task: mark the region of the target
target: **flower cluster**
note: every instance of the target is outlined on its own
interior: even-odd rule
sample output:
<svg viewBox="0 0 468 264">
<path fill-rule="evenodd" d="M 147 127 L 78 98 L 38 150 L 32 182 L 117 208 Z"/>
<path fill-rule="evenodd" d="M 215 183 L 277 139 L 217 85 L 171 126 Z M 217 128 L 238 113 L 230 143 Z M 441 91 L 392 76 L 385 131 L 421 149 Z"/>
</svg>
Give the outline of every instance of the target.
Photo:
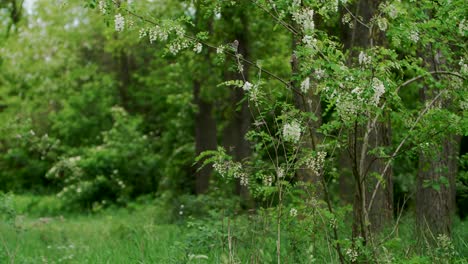
<svg viewBox="0 0 468 264">
<path fill-rule="evenodd" d="M 374 89 L 374 94 L 372 100 L 375 105 L 378 105 L 379 101 L 381 97 L 385 92 L 385 87 L 382 81 L 376 78 L 373 78 L 372 85 L 373 91 Z"/>
<path fill-rule="evenodd" d="M 359 54 L 358 58 L 359 64 L 365 66 L 370 64 L 371 62 L 371 56 L 368 56 L 365 52 L 361 51 Z"/>
<path fill-rule="evenodd" d="M 312 170 L 314 174 L 319 175 L 323 167 L 325 162 L 326 152 L 318 152 L 316 156 L 309 157 L 306 161 L 306 167 Z"/>
<path fill-rule="evenodd" d="M 310 79 L 308 76 L 301 84 L 301 89 L 302 93 L 306 94 L 308 91 L 310 87 Z"/>
<path fill-rule="evenodd" d="M 283 129 L 283 137 L 285 141 L 295 143 L 299 142 L 301 134 L 301 128 L 300 124 L 296 121 L 292 121 L 292 122 L 284 124 Z"/>
<path fill-rule="evenodd" d="M 409 38 L 412 42 L 416 43 L 418 42 L 420 38 L 419 36 L 419 32 L 416 30 L 412 30 L 410 33 Z"/>
<path fill-rule="evenodd" d="M 125 19 L 119 12 L 117 15 L 116 13 L 114 20 L 115 26 L 115 30 L 118 32 L 120 32 L 124 30 L 125 26 Z"/>
<path fill-rule="evenodd" d="M 468 31 L 468 21 L 464 18 L 459 24 L 458 30 L 459 28 L 459 33 L 461 36 L 465 36 L 467 31 Z"/>
<path fill-rule="evenodd" d="M 215 171 L 219 173 L 222 177 L 232 177 L 236 179 L 240 179 L 240 184 L 243 186 L 248 186 L 249 182 L 249 179 L 247 175 L 244 171 L 241 163 L 240 162 L 236 162 L 229 160 L 223 159 L 225 158 L 220 157 L 214 162 L 213 167 Z"/>
<path fill-rule="evenodd" d="M 107 10 L 107 6 L 105 2 L 106 1 L 99 1 L 98 6 L 99 10 L 102 14 L 106 14 Z"/>
<path fill-rule="evenodd" d="M 304 32 L 312 32 L 315 28 L 315 26 L 313 18 L 314 14 L 314 10 L 306 8 L 305 8 L 293 13 L 292 15 L 294 20 L 300 25 Z"/>
<path fill-rule="evenodd" d="M 358 256 L 358 252 L 355 250 L 351 248 L 348 248 L 345 253 L 348 257 L 350 261 L 351 262 L 353 263 L 357 261 Z"/>
<path fill-rule="evenodd" d="M 290 216 L 292 217 L 296 217 L 297 215 L 297 211 L 298 213 L 297 209 L 293 208 L 291 208 L 289 214 L 290 212 Z"/>
</svg>

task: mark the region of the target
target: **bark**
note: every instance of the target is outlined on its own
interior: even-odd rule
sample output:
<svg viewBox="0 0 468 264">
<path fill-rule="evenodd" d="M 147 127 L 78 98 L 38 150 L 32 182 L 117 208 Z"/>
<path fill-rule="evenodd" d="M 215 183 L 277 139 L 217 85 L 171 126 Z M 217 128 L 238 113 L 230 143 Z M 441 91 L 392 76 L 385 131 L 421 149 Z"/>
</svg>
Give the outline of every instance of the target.
<svg viewBox="0 0 468 264">
<path fill-rule="evenodd" d="M 212 103 L 205 100 L 200 96 L 201 88 L 201 82 L 196 80 L 193 83 L 193 92 L 195 105 L 197 106 L 198 110 L 195 116 L 195 141 L 196 155 L 198 155 L 204 151 L 211 150 L 215 150 L 217 147 L 217 143 L 216 122 L 213 116 L 213 108 Z M 210 177 L 211 176 L 213 169 L 211 165 L 207 165 L 196 172 L 196 184 L 195 188 L 196 194 L 202 194 L 208 192 Z"/>
<path fill-rule="evenodd" d="M 244 98 L 245 94 L 243 89 L 237 87 L 232 89 L 230 96 L 229 108 L 232 109 L 230 119 L 226 127 L 223 132 L 223 136 L 224 145 L 230 154 L 233 155 L 236 161 L 241 161 L 251 155 L 250 143 L 244 138 L 250 128 L 251 122 L 251 115 L 247 101 L 245 101 L 238 107 L 239 102 Z M 237 52 L 248 60 L 250 56 L 249 49 L 249 21 L 246 13 L 241 10 L 231 10 L 233 14 L 226 15 L 227 23 L 233 26 L 234 22 L 230 20 L 239 19 L 239 25 L 233 27 L 234 31 L 232 34 L 237 45 Z M 253 207 L 248 188 L 245 186 L 240 185 L 240 179 L 236 183 L 236 194 L 240 195 L 244 203 L 249 207 Z M 243 73 L 226 73 L 226 78 L 248 81 L 249 79 L 249 64 L 243 64 Z"/>
<path fill-rule="evenodd" d="M 391 168 L 386 171 L 385 175 L 382 175 L 386 161 L 373 154 L 369 154 L 369 151 L 379 147 L 391 146 L 391 124 L 382 120 L 388 120 L 388 116 L 384 114 L 372 127 L 372 120 L 370 126 L 356 125 L 352 132 L 350 131 L 348 152 L 352 166 L 353 175 L 355 184 L 355 192 L 353 205 L 354 209 L 353 237 L 361 236 L 366 240 L 369 234 L 377 232 L 393 219 L 393 193 L 392 172 Z M 368 28 L 356 20 L 354 22 L 354 30 L 345 30 L 343 37 L 345 46 L 351 53 L 352 57 L 356 57 L 358 54 L 354 47 L 370 48 L 376 45 L 384 46 L 386 44 L 385 35 L 376 28 Z M 361 0 L 349 8 L 354 15 L 361 18 L 362 22 L 367 24 L 378 9 L 381 0 Z M 372 205 L 369 211 L 369 204 L 377 182 L 380 177 L 383 182 L 377 190 Z M 363 136 L 368 132 L 367 137 Z"/>
<path fill-rule="evenodd" d="M 417 225 L 421 236 L 431 242 L 440 234 L 451 235 L 451 222 L 455 207 L 455 179 L 457 172 L 457 159 L 459 148 L 460 138 L 456 136 L 450 135 L 443 139 L 439 148 L 430 153 L 426 153 L 422 152 L 419 157 L 419 165 L 416 198 L 416 214 Z M 442 176 L 449 182 L 444 184 Z"/>
<path fill-rule="evenodd" d="M 440 140 L 440 144 L 438 148 L 430 152 L 421 152 L 419 156 L 418 176 L 416 194 L 416 220 L 420 238 L 435 244 L 434 238 L 440 234 L 451 235 L 451 226 L 452 216 L 455 210 L 455 198 L 456 194 L 455 185 L 455 181 L 458 169 L 458 160 L 459 148 L 461 141 L 461 137 L 452 134 L 448 134 Z M 445 60 L 439 51 L 435 55 L 431 45 L 428 45 L 424 59 L 427 70 L 439 70 L 441 64 L 446 64 Z M 434 91 L 430 90 L 427 86 L 420 90 L 420 99 L 422 103 L 432 101 L 436 95 Z M 450 107 L 451 103 L 449 99 L 445 99 L 440 102 L 440 106 L 446 108 Z"/>
</svg>

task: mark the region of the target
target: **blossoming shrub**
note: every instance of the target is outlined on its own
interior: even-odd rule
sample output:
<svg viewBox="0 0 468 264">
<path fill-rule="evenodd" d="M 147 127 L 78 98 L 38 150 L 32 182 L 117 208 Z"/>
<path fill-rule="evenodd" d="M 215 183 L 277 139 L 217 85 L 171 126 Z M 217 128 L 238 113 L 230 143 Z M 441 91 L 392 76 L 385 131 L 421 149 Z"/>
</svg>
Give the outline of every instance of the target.
<svg viewBox="0 0 468 264">
<path fill-rule="evenodd" d="M 127 199 L 138 195 L 156 191 L 160 176 L 158 172 L 158 158 L 151 149 L 152 145 L 150 139 L 139 131 L 140 120 L 129 116 L 122 108 L 114 107 L 112 113 L 114 124 L 110 130 L 103 132 L 103 143 L 99 145 L 81 149 L 62 158 L 47 172 L 47 177 L 57 182 L 61 186 L 61 190 L 57 195 L 67 202 L 80 207 L 90 207 L 114 202 L 125 203 Z"/>
</svg>

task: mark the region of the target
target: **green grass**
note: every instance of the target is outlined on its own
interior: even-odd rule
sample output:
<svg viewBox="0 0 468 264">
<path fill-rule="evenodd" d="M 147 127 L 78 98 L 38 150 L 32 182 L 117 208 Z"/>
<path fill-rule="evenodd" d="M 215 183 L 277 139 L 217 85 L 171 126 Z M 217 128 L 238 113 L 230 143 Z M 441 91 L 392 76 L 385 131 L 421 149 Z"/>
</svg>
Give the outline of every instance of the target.
<svg viewBox="0 0 468 264">
<path fill-rule="evenodd" d="M 112 208 L 102 209 L 92 213 L 66 213 L 58 200 L 54 197 L 39 197 L 23 195 L 14 197 L 12 204 L 16 211 L 15 220 L 10 222 L 0 215 L 0 263 L 139 263 L 228 263 L 229 257 L 228 240 L 232 243 L 232 257 L 242 263 L 272 263 L 276 262 L 276 234 L 274 217 L 267 214 L 263 216 L 242 215 L 232 218 L 222 217 L 220 212 L 211 211 L 211 217 L 201 218 L 187 217 L 189 210 L 182 216 L 178 215 L 179 207 L 175 212 L 177 222 L 170 223 L 171 216 L 163 206 L 152 200 L 131 204 L 124 208 Z M 310 263 L 312 252 L 317 263 L 329 263 L 336 260 L 336 255 L 323 238 L 322 227 L 306 232 L 301 221 L 294 219 L 282 229 L 282 263 Z M 405 217 L 396 235 L 388 239 L 384 244 L 385 250 L 392 259 L 391 263 L 434 263 L 434 258 L 418 255 L 418 247 L 414 240 L 413 219 L 410 214 Z M 453 240 L 457 254 L 456 261 L 445 263 L 468 263 L 465 259 L 468 255 L 468 223 L 457 220 L 454 225 Z M 323 239 L 317 239 L 312 249 L 310 241 L 310 234 L 314 234 Z M 343 225 L 342 236 L 348 227 Z M 266 218 L 270 223 L 265 225 Z"/>
<path fill-rule="evenodd" d="M 171 224 L 161 224 L 159 220 L 161 212 L 156 206 L 146 205 L 136 209 L 113 209 L 94 214 L 86 215 L 68 214 L 64 216 L 58 215 L 51 217 L 39 217 L 37 206 L 31 215 L 17 215 L 14 225 L 4 222 L 0 222 L 0 235 L 3 239 L 0 257 L 0 263 L 9 263 L 14 258 L 16 263 L 175 263 L 181 252 L 177 246 L 185 239 L 179 226 Z M 20 213 L 25 201 L 31 200 L 20 196 L 14 203 Z M 11 253 L 8 257 L 7 249 Z"/>
</svg>

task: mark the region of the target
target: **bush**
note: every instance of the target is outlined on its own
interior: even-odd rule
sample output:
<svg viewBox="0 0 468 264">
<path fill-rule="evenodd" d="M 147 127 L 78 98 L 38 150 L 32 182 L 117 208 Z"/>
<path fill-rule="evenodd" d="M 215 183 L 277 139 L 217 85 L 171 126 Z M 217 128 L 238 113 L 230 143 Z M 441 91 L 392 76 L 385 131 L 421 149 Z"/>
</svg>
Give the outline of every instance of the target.
<svg viewBox="0 0 468 264">
<path fill-rule="evenodd" d="M 112 111 L 114 123 L 110 130 L 103 132 L 103 142 L 99 145 L 80 149 L 75 153 L 62 158 L 47 172 L 47 177 L 57 182 L 62 190 L 57 194 L 68 203 L 83 208 L 89 208 L 110 203 L 126 203 L 129 199 L 139 195 L 156 191 L 160 177 L 158 166 L 158 157 L 153 153 L 151 140 L 139 131 L 140 119 L 131 117 L 121 108 L 115 106 Z"/>
</svg>

